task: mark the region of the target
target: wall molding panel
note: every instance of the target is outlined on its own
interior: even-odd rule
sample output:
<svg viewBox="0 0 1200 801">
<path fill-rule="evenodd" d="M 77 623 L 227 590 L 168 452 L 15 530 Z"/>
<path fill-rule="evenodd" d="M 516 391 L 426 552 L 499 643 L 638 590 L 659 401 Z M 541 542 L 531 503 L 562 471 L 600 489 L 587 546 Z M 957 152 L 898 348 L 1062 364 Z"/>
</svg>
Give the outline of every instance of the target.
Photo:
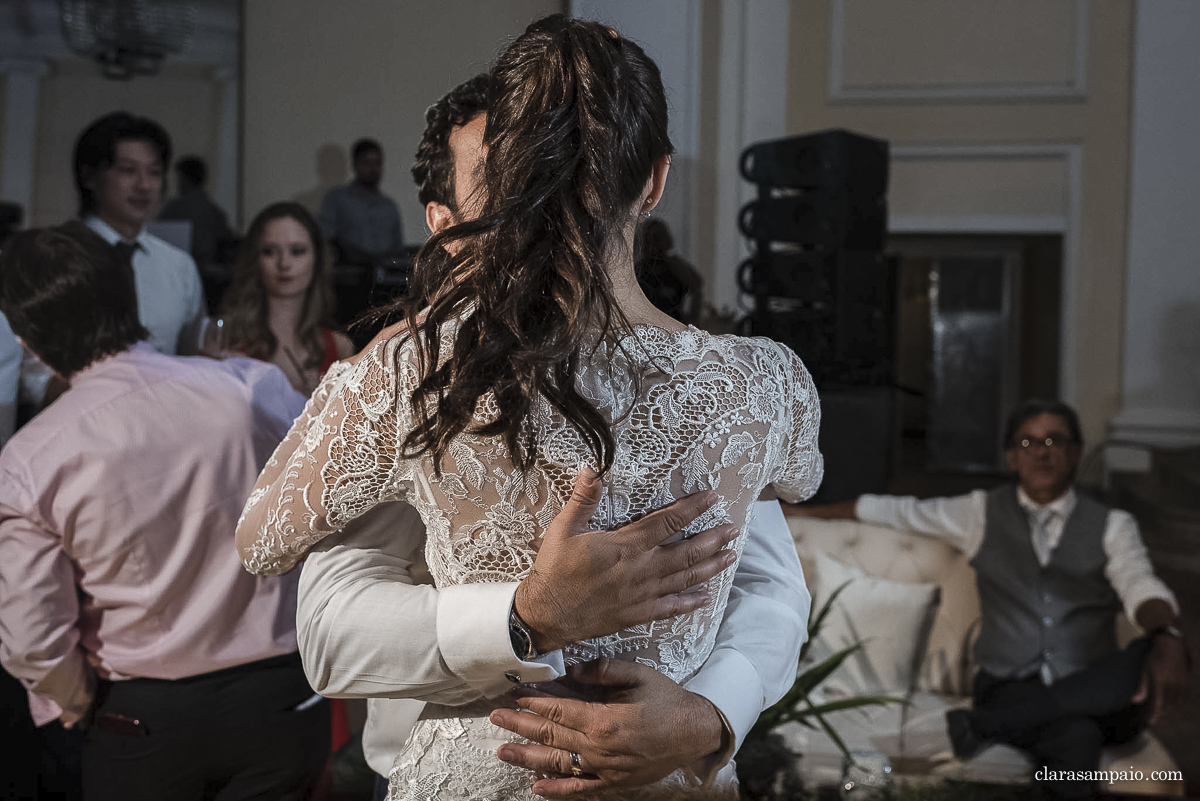
<svg viewBox="0 0 1200 801">
<path fill-rule="evenodd" d="M 830 102 L 841 103 L 1002 102 L 1026 102 L 1084 100 L 1087 94 L 1087 68 L 1089 0 L 1071 0 L 1071 41 L 1062 41 L 1065 71 L 1060 80 L 1035 80 L 1007 78 L 1001 75 L 989 80 L 958 81 L 953 78 L 954 58 L 948 57 L 944 80 L 938 79 L 856 82 L 850 75 L 855 53 L 853 43 L 847 39 L 849 7 L 857 0 L 831 0 L 829 80 L 828 93 Z M 913 60 L 925 63 L 931 59 L 927 43 L 913 42 L 923 52 Z"/>
<path fill-rule="evenodd" d="M 1062 301 L 1059 384 L 1060 397 L 1069 403 L 1075 400 L 1075 370 L 1079 356 L 1077 337 L 1078 285 L 1082 278 L 1079 262 L 1079 234 L 1081 222 L 1082 174 L 1082 146 L 1072 143 L 1034 144 L 894 146 L 890 150 L 893 167 L 897 164 L 979 161 L 1010 162 L 1046 161 L 1048 167 L 1065 170 L 1062 213 L 1057 215 L 1019 215 L 942 214 L 929 216 L 897 214 L 889 218 L 889 232 L 908 234 L 1015 234 L 1060 233 L 1063 238 Z"/>
</svg>

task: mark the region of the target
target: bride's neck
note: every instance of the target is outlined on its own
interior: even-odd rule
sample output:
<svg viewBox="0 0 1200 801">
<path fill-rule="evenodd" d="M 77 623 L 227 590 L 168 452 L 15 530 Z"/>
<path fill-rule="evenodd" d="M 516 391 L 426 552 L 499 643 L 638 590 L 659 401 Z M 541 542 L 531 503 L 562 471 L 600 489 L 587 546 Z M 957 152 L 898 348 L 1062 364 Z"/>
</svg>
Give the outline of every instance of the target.
<svg viewBox="0 0 1200 801">
<path fill-rule="evenodd" d="M 685 326 L 655 307 L 646 296 L 637 280 L 634 241 L 637 229 L 631 224 L 610 250 L 605 265 L 612 289 L 615 303 L 631 325 L 652 325 L 673 330 L 682 330 Z"/>
</svg>

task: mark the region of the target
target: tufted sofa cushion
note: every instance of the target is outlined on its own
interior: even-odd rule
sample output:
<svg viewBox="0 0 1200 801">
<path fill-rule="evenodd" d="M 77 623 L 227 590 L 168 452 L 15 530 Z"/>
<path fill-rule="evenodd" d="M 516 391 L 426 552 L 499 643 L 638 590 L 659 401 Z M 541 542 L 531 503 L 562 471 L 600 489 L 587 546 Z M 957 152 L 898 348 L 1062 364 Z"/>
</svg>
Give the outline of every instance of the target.
<svg viewBox="0 0 1200 801">
<path fill-rule="evenodd" d="M 917 690 L 959 697 L 969 695 L 974 666 L 971 657 L 973 639 L 977 633 L 980 610 L 973 570 L 962 553 L 934 539 L 917 534 L 853 521 L 830 521 L 790 516 L 788 522 L 806 575 L 816 576 L 815 553 L 822 552 L 840 562 L 859 568 L 870 575 L 904 583 L 939 584 L 942 590 L 940 607 L 934 620 L 928 647 L 917 676 Z"/>
</svg>

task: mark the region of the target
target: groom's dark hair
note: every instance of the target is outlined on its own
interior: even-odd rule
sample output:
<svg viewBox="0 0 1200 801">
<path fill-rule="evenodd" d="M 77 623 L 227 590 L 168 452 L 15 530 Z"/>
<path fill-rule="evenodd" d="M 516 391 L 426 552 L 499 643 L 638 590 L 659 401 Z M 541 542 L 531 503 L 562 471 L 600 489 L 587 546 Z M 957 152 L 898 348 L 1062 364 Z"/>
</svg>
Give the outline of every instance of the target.
<svg viewBox="0 0 1200 801">
<path fill-rule="evenodd" d="M 481 73 L 458 85 L 428 108 L 425 115 L 426 125 L 411 172 L 418 189 L 418 198 L 423 206 L 434 201 L 456 212 L 454 162 L 448 139 L 454 129 L 470 123 L 477 115 L 488 112 L 490 75 Z"/>
</svg>

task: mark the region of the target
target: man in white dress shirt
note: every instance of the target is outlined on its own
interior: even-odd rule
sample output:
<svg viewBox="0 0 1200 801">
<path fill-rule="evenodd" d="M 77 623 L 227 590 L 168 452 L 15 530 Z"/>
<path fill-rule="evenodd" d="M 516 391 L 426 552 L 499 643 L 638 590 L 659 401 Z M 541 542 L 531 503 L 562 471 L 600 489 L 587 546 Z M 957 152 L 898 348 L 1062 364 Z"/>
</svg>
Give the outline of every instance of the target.
<svg viewBox="0 0 1200 801">
<path fill-rule="evenodd" d="M 74 177 L 80 200 L 79 217 L 110 244 L 129 253 L 136 289 L 140 322 L 151 332 L 149 341 L 159 353 L 187 355 L 197 352 L 205 322 L 202 287 L 196 265 L 187 253 L 144 231 L 146 223 L 156 218 L 163 196 L 164 174 L 171 157 L 171 142 L 165 130 L 152 120 L 117 111 L 95 121 L 79 136 L 74 153 Z"/>
<path fill-rule="evenodd" d="M 572 568 L 549 562 L 549 543 L 585 529 L 595 501 L 578 486 L 576 495 L 551 526 L 534 569 L 546 585 L 569 590 L 556 598 L 517 598 L 519 582 L 457 587 L 454 594 L 411 583 L 410 569 L 425 539 L 418 514 L 399 503 L 373 510 L 311 553 L 301 576 L 297 636 L 310 680 L 323 695 L 369 698 L 369 715 L 363 738 L 365 757 L 376 772 L 385 776 L 426 701 L 453 705 L 483 695 L 494 697 L 518 683 L 546 681 L 563 675 L 561 652 L 537 653 L 537 631 L 527 631 L 514 611 L 522 602 L 525 619 L 540 617 L 528 605 L 554 606 L 551 614 L 565 617 L 603 608 L 589 593 L 625 599 L 641 584 L 632 568 L 622 566 L 605 586 L 588 590 L 583 582 L 596 580 L 585 565 Z M 597 789 L 640 786 L 688 765 L 704 781 L 729 761 L 760 713 L 791 687 L 806 629 L 810 601 L 792 540 L 777 502 L 755 503 L 747 540 L 713 652 L 703 668 L 682 688 L 651 668 L 607 659 L 573 676 L 606 692 L 606 703 L 573 704 L 553 701 L 556 724 L 540 717 L 538 731 L 520 731 L 536 744 L 502 746 L 499 758 L 559 778 L 541 779 L 533 789 L 551 798 Z M 427 127 L 413 169 L 431 229 L 436 231 L 469 213 L 487 106 L 486 75 L 458 86 L 427 111 Z M 602 540 L 608 551 L 588 554 L 600 561 L 632 542 L 657 543 L 699 514 L 705 505 L 695 496 Z M 517 722 L 503 710 L 492 720 L 515 731 Z M 640 556 L 654 559 L 652 547 Z"/>
<path fill-rule="evenodd" d="M 149 342 L 157 351 L 166 355 L 191 355 L 199 350 L 207 320 L 203 303 L 203 288 L 192 256 L 144 230 L 147 223 L 155 219 L 163 197 L 164 173 L 172 155 L 169 134 L 154 120 L 116 111 L 96 120 L 78 136 L 73 157 L 73 175 L 79 199 L 79 217 L 117 251 L 120 258 L 130 267 L 136 290 L 139 320 L 150 332 Z M 42 364 L 27 358 L 21 377 L 23 395 L 38 409 L 55 399 L 66 387 Z"/>
<path fill-rule="evenodd" d="M 1018 483 L 947 499 L 865 495 L 852 502 L 791 509 L 790 513 L 828 519 L 853 519 L 937 536 L 972 557 L 981 599 L 981 628 L 975 651 L 979 667 L 974 686 L 974 710 L 948 713 L 949 732 L 957 756 L 968 757 L 993 741 L 1022 747 L 1053 772 L 1096 770 L 1102 746 L 1130 740 L 1146 721 L 1179 704 L 1187 691 L 1188 665 L 1174 595 L 1155 575 L 1132 515 L 1106 507 L 1074 491 L 1074 482 L 1082 451 L 1081 430 L 1075 410 L 1058 401 L 1029 400 L 1012 413 L 1006 428 L 1006 460 Z M 1118 652 L 1114 629 L 1115 617 L 1121 610 L 1148 635 Z M 1092 782 L 1051 780 L 1043 787 L 1052 797 L 1086 797 L 1094 792 Z"/>
</svg>

